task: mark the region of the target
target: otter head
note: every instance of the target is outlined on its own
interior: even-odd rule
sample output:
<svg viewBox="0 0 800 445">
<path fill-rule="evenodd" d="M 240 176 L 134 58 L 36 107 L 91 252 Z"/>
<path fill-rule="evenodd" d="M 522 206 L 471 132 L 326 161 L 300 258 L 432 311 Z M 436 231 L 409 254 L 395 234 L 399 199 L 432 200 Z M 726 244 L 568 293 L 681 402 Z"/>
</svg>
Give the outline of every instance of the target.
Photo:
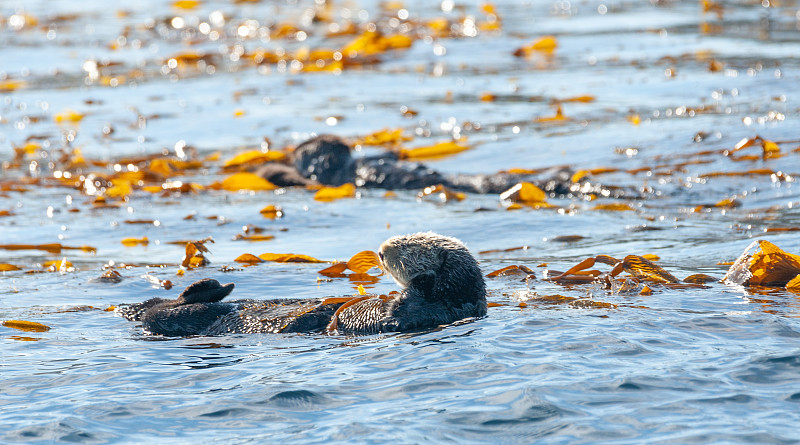
<svg viewBox="0 0 800 445">
<path fill-rule="evenodd" d="M 309 179 L 315 180 L 323 184 L 338 186 L 354 180 L 354 168 L 349 146 L 336 136 L 330 135 L 321 135 L 304 142 L 297 147 L 293 154 L 295 167 L 300 174 Z"/>
<path fill-rule="evenodd" d="M 479 266 L 464 244 L 457 239 L 429 232 L 391 237 L 380 246 L 379 256 L 383 270 L 390 274 L 401 287 L 419 291 L 426 299 L 437 300 L 448 300 L 454 303 L 461 302 L 485 302 L 485 286 Z"/>
</svg>

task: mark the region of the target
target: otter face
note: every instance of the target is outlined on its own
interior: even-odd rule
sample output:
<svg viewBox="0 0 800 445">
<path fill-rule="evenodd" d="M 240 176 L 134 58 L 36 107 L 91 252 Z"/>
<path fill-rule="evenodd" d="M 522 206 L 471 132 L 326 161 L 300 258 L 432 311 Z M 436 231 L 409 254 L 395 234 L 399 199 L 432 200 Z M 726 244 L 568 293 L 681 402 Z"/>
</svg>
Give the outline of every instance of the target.
<svg viewBox="0 0 800 445">
<path fill-rule="evenodd" d="M 471 263 L 477 265 L 465 246 L 458 239 L 427 232 L 392 237 L 385 241 L 379 248 L 379 256 L 383 270 L 390 274 L 399 285 L 404 288 L 410 284 L 413 279 L 423 274 L 437 274 L 448 273 L 449 267 L 443 267 L 449 257 L 458 258 L 469 257 Z M 436 277 L 440 279 L 446 277 Z"/>
<path fill-rule="evenodd" d="M 326 184 L 337 186 L 347 182 L 352 182 L 354 173 L 352 165 L 352 159 L 349 146 L 338 137 L 330 135 L 321 135 L 304 142 L 298 146 L 294 153 L 294 161 L 295 167 L 302 176 Z"/>
</svg>

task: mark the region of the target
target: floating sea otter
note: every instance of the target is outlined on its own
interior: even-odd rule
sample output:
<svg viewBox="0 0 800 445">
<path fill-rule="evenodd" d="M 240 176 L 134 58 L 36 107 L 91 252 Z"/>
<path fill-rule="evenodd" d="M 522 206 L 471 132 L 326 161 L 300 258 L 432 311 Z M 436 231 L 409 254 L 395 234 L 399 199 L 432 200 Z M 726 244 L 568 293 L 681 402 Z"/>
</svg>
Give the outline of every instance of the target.
<svg viewBox="0 0 800 445">
<path fill-rule="evenodd" d="M 404 289 L 396 295 L 384 296 L 371 295 L 347 298 L 220 301 L 233 290 L 234 284 L 221 285 L 214 279 L 205 279 L 188 286 L 176 300 L 154 298 L 141 303 L 124 306 L 117 310 L 127 319 L 141 322 L 146 332 L 168 336 L 213 335 L 228 333 L 288 333 L 297 332 L 312 333 L 335 332 L 347 334 L 370 334 L 384 332 L 404 332 L 435 327 L 467 318 L 485 316 L 487 309 L 485 284 L 477 262 L 464 245 L 458 239 L 429 232 L 391 237 L 380 246 L 379 255 L 382 268 Z"/>
<path fill-rule="evenodd" d="M 642 197 L 635 190 L 603 186 L 586 182 L 574 183 L 570 180 L 574 172 L 567 168 L 552 168 L 542 173 L 543 178 L 537 175 L 501 173 L 469 175 L 465 174 L 445 175 L 419 163 L 400 160 L 397 154 L 391 152 L 356 158 L 351 155 L 351 148 L 339 137 L 331 135 L 320 135 L 304 142 L 297 147 L 290 158 L 292 165 L 269 161 L 254 172 L 280 187 L 324 184 L 336 186 L 351 182 L 360 187 L 391 189 L 419 189 L 440 184 L 454 190 L 475 193 L 502 193 L 522 181 L 530 181 L 546 192 L 556 196 L 597 194 L 607 197 Z"/>
</svg>

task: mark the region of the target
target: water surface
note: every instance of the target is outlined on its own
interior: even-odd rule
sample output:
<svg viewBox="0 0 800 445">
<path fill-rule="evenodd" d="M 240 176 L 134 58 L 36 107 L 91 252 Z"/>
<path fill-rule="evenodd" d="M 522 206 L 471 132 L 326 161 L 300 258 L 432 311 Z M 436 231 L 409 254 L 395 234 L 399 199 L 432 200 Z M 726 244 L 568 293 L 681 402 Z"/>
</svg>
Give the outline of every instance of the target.
<svg viewBox="0 0 800 445">
<path fill-rule="evenodd" d="M 42 333 L 0 327 L 0 439 L 4 442 L 327 442 L 680 443 L 797 443 L 800 423 L 800 299 L 783 289 L 744 289 L 711 282 L 707 288 L 678 289 L 656 286 L 652 295 L 612 293 L 598 285 L 561 286 L 541 280 L 545 268 L 563 270 L 592 255 L 658 254 L 661 265 L 680 278 L 699 272 L 719 278 L 753 239 L 767 239 L 790 253 L 800 253 L 800 231 L 766 231 L 800 227 L 798 101 L 800 86 L 800 6 L 792 0 L 768 7 L 748 2 L 725 2 L 720 15 L 693 2 L 495 1 L 499 27 L 492 31 L 488 9 L 474 2 L 336 2 L 327 10 L 310 1 L 268 2 L 206 1 L 186 10 L 158 0 L 110 8 L 107 2 L 13 1 L 0 5 L 0 148 L 1 244 L 91 245 L 96 251 L 0 250 L 0 261 L 23 269 L 0 274 L 0 319 L 36 321 L 52 328 Z M 357 284 L 346 279 L 320 280 L 319 265 L 266 263 L 244 268 L 233 261 L 241 253 L 292 252 L 341 261 L 362 250 L 374 250 L 390 235 L 431 230 L 463 239 L 487 273 L 514 263 L 534 268 L 537 280 L 488 279 L 492 306 L 487 317 L 422 333 L 357 337 L 289 335 L 239 335 L 170 339 L 143 335 L 140 326 L 101 309 L 158 296 L 175 298 L 183 287 L 205 276 L 236 283 L 236 297 L 272 298 L 354 294 Z M 496 195 L 474 195 L 444 204 L 405 190 L 388 199 L 382 190 L 360 190 L 357 198 L 320 203 L 304 188 L 254 193 L 215 191 L 165 196 L 136 190 L 119 207 L 98 208 L 93 194 L 56 182 L 62 154 L 111 163 L 192 147 L 194 160 L 219 155 L 202 169 L 170 178 L 207 185 L 226 177 L 220 163 L 245 150 L 291 146 L 321 132 L 356 138 L 384 129 L 403 128 L 412 148 L 456 138 L 472 149 L 427 164 L 446 173 L 480 173 L 567 165 L 574 170 L 613 167 L 621 170 L 591 177 L 598 182 L 646 191 L 646 199 L 623 200 L 633 211 L 594 211 L 595 204 L 620 202 L 611 199 L 549 198 L 561 210 L 507 209 Z M 415 36 L 411 48 L 381 53 L 379 63 L 334 73 L 295 72 L 290 62 L 254 65 L 241 56 L 255 52 L 343 47 L 356 36 L 326 37 L 327 32 L 350 23 Z M 185 248 L 168 242 L 210 237 L 211 265 L 176 275 Z M 557 51 L 518 59 L 512 52 L 549 34 L 558 39 Z M 765 158 L 757 146 L 726 156 L 742 139 L 759 137 L 777 143 L 783 156 Z M 249 223 L 263 228 L 275 239 L 253 244 L 233 239 Z M 189 53 L 205 56 L 203 64 L 170 68 L 170 60 Z M 453 33 L 438 36 L 421 24 L 446 18 Z M 124 279 L 116 285 L 91 280 L 114 266 Z M 606 303 L 606 308 L 555 302 L 554 295 Z M 265 37 L 285 23 L 297 27 L 304 36 Z M 46 273 L 43 263 L 67 257 L 73 269 Z M 385 294 L 397 286 L 383 275 L 366 289 Z M 264 219 L 258 211 L 269 204 L 282 207 L 283 219 Z M 33 141 L 41 148 L 15 162 L 14 150 Z M 79 123 L 55 122 L 67 109 L 85 116 Z M 122 238 L 149 238 L 148 246 L 125 247 Z M 170 291 L 153 285 L 144 275 L 173 282 Z M 565 121 L 550 122 L 560 100 Z M 363 147 L 357 155 L 377 153 L 385 148 Z M 739 207 L 713 207 L 735 197 Z M 125 220 L 155 220 L 157 224 L 127 224 Z M 575 242 L 556 241 L 566 235 L 582 236 Z"/>
</svg>

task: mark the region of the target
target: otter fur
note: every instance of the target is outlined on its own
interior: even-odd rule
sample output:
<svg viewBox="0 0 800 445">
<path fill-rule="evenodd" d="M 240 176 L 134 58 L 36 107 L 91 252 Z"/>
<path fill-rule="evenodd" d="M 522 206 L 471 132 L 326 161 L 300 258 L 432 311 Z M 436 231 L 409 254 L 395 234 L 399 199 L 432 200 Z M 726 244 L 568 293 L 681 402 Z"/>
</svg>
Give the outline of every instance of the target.
<svg viewBox="0 0 800 445">
<path fill-rule="evenodd" d="M 468 318 L 485 316 L 487 309 L 485 284 L 478 264 L 465 245 L 455 238 L 428 232 L 391 237 L 380 246 L 379 256 L 383 270 L 393 277 L 403 290 L 389 297 L 373 295 L 356 297 L 344 302 L 342 298 L 267 300 L 236 300 L 225 303 L 220 301 L 233 290 L 233 284 L 221 285 L 215 280 L 205 279 L 191 285 L 175 300 L 155 298 L 141 303 L 123 306 L 118 311 L 127 319 L 141 321 L 145 331 L 166 336 L 217 335 L 228 333 L 281 333 L 294 332 L 317 333 L 370 334 L 385 332 L 405 332 L 431 328 Z"/>
<path fill-rule="evenodd" d="M 353 157 L 350 146 L 338 136 L 326 134 L 314 137 L 300 144 L 290 155 L 288 163 L 266 162 L 253 171 L 275 185 L 282 187 L 316 185 L 329 185 L 338 186 L 345 183 L 353 183 L 359 187 L 395 190 L 421 189 L 439 184 L 454 190 L 473 193 L 502 193 L 522 181 L 532 182 L 552 196 L 581 196 L 593 194 L 621 198 L 636 198 L 642 196 L 634 189 L 604 186 L 587 182 L 574 183 L 571 179 L 575 172 L 565 167 L 557 167 L 545 170 L 536 175 L 503 173 L 485 174 L 445 174 L 420 163 L 401 160 L 397 153 L 387 152 L 365 156 Z"/>
</svg>

